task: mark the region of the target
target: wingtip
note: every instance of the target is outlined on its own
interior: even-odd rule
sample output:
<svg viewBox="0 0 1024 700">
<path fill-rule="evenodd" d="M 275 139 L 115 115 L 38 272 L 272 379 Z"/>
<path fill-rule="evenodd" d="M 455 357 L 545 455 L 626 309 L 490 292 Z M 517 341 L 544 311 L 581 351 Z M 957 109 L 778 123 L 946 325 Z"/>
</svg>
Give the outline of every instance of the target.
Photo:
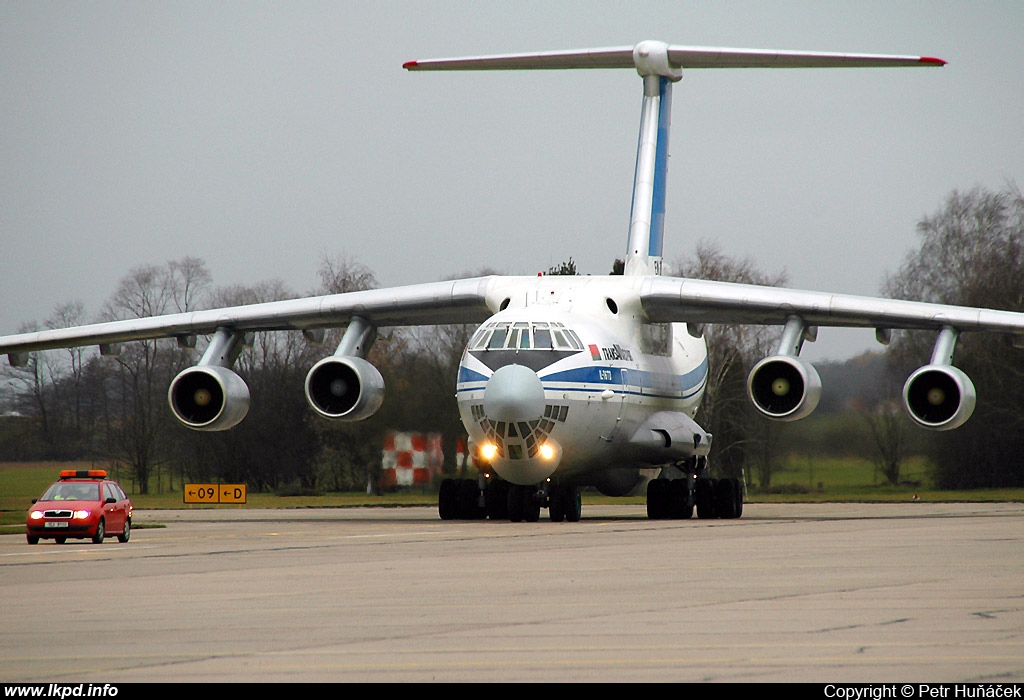
<svg viewBox="0 0 1024 700">
<path fill-rule="evenodd" d="M 940 58 L 934 57 L 921 57 L 919 60 L 920 63 L 929 65 L 944 66 L 948 62 Z"/>
<path fill-rule="evenodd" d="M 414 70 L 418 65 L 418 61 L 414 60 L 412 61 L 408 61 L 403 64 L 403 68 L 407 70 Z"/>
</svg>

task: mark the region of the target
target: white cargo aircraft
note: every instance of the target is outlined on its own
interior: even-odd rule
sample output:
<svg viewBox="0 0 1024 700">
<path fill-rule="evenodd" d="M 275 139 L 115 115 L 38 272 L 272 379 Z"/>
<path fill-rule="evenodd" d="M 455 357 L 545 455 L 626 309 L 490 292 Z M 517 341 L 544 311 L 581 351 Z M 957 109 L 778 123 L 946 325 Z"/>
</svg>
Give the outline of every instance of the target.
<svg viewBox="0 0 1024 700">
<path fill-rule="evenodd" d="M 477 480 L 446 480 L 441 487 L 438 510 L 444 519 L 485 517 L 533 521 L 546 506 L 553 521 L 580 519 L 580 487 L 591 486 L 611 496 L 646 492 L 650 518 L 740 517 L 744 491 L 739 479 L 710 479 L 706 469 L 712 437 L 694 421 L 709 375 L 703 329 L 707 323 L 777 324 L 782 330 L 774 352 L 754 366 L 747 381 L 750 400 L 763 415 L 783 422 L 804 417 L 816 407 L 822 387 L 816 370 L 799 356 L 804 340 L 813 340 L 818 326 L 868 327 L 885 343 L 893 329 L 931 329 L 937 337 L 930 361 L 910 375 L 902 392 L 907 411 L 918 424 L 937 431 L 955 428 L 970 418 L 976 395 L 971 380 L 951 363 L 959 333 L 971 331 L 1000 332 L 1024 341 L 1024 314 L 1001 311 L 678 278 L 661 276 L 671 91 L 684 70 L 702 68 L 885 67 L 945 65 L 943 60 L 926 57 L 697 48 L 645 41 L 631 47 L 414 61 L 404 64 L 407 70 L 635 69 L 643 82 L 643 100 L 624 276 L 490 276 L 208 310 L 0 337 L 0 349 L 17 366 L 31 351 L 95 344 L 107 355 L 127 341 L 173 337 L 189 348 L 198 336 L 210 336 L 199 364 L 180 373 L 169 386 L 169 402 L 174 415 L 189 428 L 208 431 L 229 429 L 245 417 L 250 401 L 246 384 L 231 368 L 248 335 L 256 331 L 301 330 L 311 339 L 328 327 L 348 326 L 335 353 L 312 366 L 305 380 L 305 394 L 314 411 L 327 419 L 354 422 L 374 414 L 386 393 L 380 372 L 364 359 L 381 326 L 480 323 L 462 357 L 456 391 L 461 418 L 485 473 Z"/>
</svg>

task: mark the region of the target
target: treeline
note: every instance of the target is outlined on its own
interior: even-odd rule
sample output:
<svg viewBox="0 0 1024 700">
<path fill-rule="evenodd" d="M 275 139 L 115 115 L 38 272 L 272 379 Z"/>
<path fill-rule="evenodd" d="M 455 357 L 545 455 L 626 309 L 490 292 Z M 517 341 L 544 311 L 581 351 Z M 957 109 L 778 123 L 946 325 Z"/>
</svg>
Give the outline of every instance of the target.
<svg viewBox="0 0 1024 700">
<path fill-rule="evenodd" d="M 771 422 L 758 415 L 746 398 L 746 376 L 755 363 L 771 352 L 779 329 L 750 326 L 720 326 L 707 329 L 711 370 L 706 398 L 696 419 L 714 435 L 714 467 L 727 476 L 745 475 L 747 481 L 769 491 L 772 477 L 789 455 L 852 453 L 871 459 L 887 481 L 900 484 L 902 464 L 912 455 L 925 455 L 933 466 L 935 486 L 952 489 L 1024 486 L 1024 350 L 1000 335 L 967 332 L 960 337 L 954 361 L 972 379 L 979 397 L 972 419 L 956 430 L 932 433 L 916 426 L 902 408 L 902 385 L 911 372 L 931 359 L 935 333 L 896 333 L 886 352 L 818 368 L 823 384 L 822 402 L 813 416 L 793 424 Z M 1015 185 L 996 192 L 979 187 L 966 192 L 953 191 L 937 211 L 918 222 L 919 244 L 886 279 L 882 294 L 896 298 L 1024 312 L 1024 197 Z M 785 273 L 767 274 L 752 261 L 730 258 L 712 244 L 701 244 L 694 257 L 676 262 L 673 274 L 714 280 L 782 286 L 786 283 Z M 843 434 L 835 433 L 829 415 L 841 410 L 854 418 L 855 429 L 846 421 Z"/>
<path fill-rule="evenodd" d="M 192 432 L 173 419 L 165 400 L 171 378 L 198 360 L 198 350 L 179 347 L 174 340 L 127 343 L 117 356 L 101 357 L 93 347 L 35 353 L 26 368 L 4 370 L 11 385 L 5 408 L 27 417 L 0 421 L 0 460 L 91 459 L 116 462 L 132 475 L 136 489 L 173 488 L 184 481 L 242 481 L 261 491 L 290 485 L 315 492 L 363 489 L 375 481 L 386 430 L 440 432 L 445 438 L 446 470 L 454 470 L 454 441 L 464 435 L 454 395 L 458 364 L 473 327 L 443 326 L 414 329 L 381 329 L 369 358 L 386 379 L 387 397 L 380 411 L 365 422 L 335 423 L 313 417 L 302 390 L 306 372 L 318 360 L 334 351 L 344 329 L 334 330 L 317 346 L 297 332 L 256 333 L 234 367 L 249 386 L 252 400 L 248 417 L 232 430 L 215 433 Z M 723 325 L 705 328 L 711 367 L 705 399 L 696 420 L 715 436 L 711 464 L 720 476 L 743 476 L 748 484 L 767 490 L 789 454 L 835 454 L 850 450 L 871 460 L 889 483 L 900 483 L 902 465 L 909 456 L 923 453 L 935 466 L 935 483 L 944 488 L 1024 486 L 1024 353 L 1002 337 L 972 332 L 962 335 L 954 362 L 972 378 L 979 396 L 974 416 L 958 430 L 936 433 L 916 428 L 901 407 L 902 384 L 911 371 L 929 360 L 935 338 L 932 333 L 897 333 L 886 352 L 819 368 L 825 392 L 816 414 L 794 425 L 768 421 L 755 411 L 746 396 L 746 376 L 754 364 L 772 351 L 779 328 Z M 917 300 L 1024 312 L 1024 198 L 1015 186 L 996 192 L 980 189 L 950 194 L 940 209 L 919 223 L 920 244 L 886 280 L 884 295 Z M 43 324 L 22 328 L 28 330 L 298 297 L 280 281 L 216 289 L 202 260 L 185 258 L 162 265 L 137 267 L 123 278 L 97 317 L 89 318 L 80 303 L 61 304 Z M 752 261 L 731 258 L 714 245 L 700 244 L 692 257 L 677 260 L 670 273 L 695 278 L 781 286 L 787 282 L 785 273 L 767 274 Z M 342 293 L 378 286 L 372 271 L 342 256 L 321 259 L 318 286 L 306 294 Z M 838 432 L 825 417 L 841 412 L 855 416 L 857 429 Z M 548 270 L 548 274 L 579 274 L 572 258 Z M 620 260 L 611 271 L 621 275 Z"/>
<path fill-rule="evenodd" d="M 369 357 L 385 378 L 388 398 L 376 416 L 357 423 L 335 423 L 314 417 L 302 392 L 306 373 L 317 360 L 333 353 L 344 329 L 329 332 L 321 343 L 311 343 L 299 332 L 256 333 L 233 367 L 250 388 L 251 402 L 248 417 L 232 430 L 211 433 L 189 430 L 175 420 L 167 405 L 167 390 L 175 374 L 198 361 L 202 348 L 180 348 L 175 340 L 126 343 L 117 355 L 101 356 L 94 347 L 33 353 L 26 367 L 5 369 L 12 392 L 6 392 L 7 410 L 26 418 L 6 418 L 0 431 L 0 460 L 89 459 L 117 464 L 120 476 L 142 494 L 150 488 L 177 489 L 184 482 L 244 482 L 257 491 L 293 488 L 315 491 L 361 490 L 376 482 L 384 433 L 391 429 L 443 433 L 447 467 L 454 469 L 455 440 L 464 435 L 453 396 L 458 364 L 471 328 L 455 326 L 418 329 L 382 329 Z M 62 304 L 44 323 L 25 326 L 22 331 L 294 298 L 297 294 L 278 281 L 215 289 L 205 263 L 193 257 L 162 264 L 141 266 L 128 272 L 96 318 L 88 318 L 81 304 Z M 378 286 L 372 271 L 344 257 L 322 259 L 318 285 L 307 294 L 346 293 Z"/>
</svg>

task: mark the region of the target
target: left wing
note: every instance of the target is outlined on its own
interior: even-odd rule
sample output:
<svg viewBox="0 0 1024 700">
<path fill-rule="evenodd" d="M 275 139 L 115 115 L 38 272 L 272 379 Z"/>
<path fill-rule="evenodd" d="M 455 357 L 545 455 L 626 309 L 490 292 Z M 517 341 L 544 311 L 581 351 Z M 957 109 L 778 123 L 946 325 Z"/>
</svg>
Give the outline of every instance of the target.
<svg viewBox="0 0 1024 700">
<path fill-rule="evenodd" d="M 1010 334 L 1017 346 L 1024 347 L 1024 313 L 988 309 L 698 280 L 663 277 L 646 277 L 641 284 L 640 298 L 646 317 L 652 322 L 686 322 L 691 333 L 700 336 L 703 323 L 781 324 L 784 330 L 772 355 L 761 360 L 748 374 L 747 391 L 756 408 L 768 417 L 780 420 L 795 420 L 806 416 L 817 406 L 822 385 L 815 368 L 798 357 L 804 341 L 815 339 L 817 326 L 875 328 L 878 341 L 888 343 L 892 329 L 933 330 L 937 335 L 930 362 L 911 373 L 904 386 L 903 401 L 911 417 L 922 427 L 943 431 L 961 426 L 972 414 L 976 401 L 975 387 L 965 373 L 951 364 L 959 334 L 968 330 Z"/>
<path fill-rule="evenodd" d="M 665 277 L 647 277 L 641 287 L 641 303 L 651 322 L 724 323 L 742 323 L 783 326 L 791 316 L 800 317 L 807 326 L 854 327 L 874 328 L 880 331 L 896 329 L 939 330 L 948 326 L 960 331 L 985 331 L 1012 334 L 1017 342 L 1024 343 L 1024 313 L 901 300 L 692 279 Z"/>
</svg>

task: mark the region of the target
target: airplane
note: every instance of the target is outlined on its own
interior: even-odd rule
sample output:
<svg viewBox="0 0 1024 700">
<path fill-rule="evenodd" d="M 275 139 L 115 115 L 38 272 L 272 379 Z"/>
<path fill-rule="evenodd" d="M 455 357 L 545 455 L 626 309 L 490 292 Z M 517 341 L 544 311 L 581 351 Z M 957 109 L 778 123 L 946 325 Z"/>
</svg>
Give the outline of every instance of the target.
<svg viewBox="0 0 1024 700">
<path fill-rule="evenodd" d="M 1024 346 L 1024 313 L 671 277 L 661 274 L 672 86 L 690 69 L 746 68 L 939 67 L 946 62 L 933 57 L 689 47 L 644 40 L 634 46 L 410 61 L 403 66 L 407 71 L 496 70 L 631 69 L 641 78 L 643 94 L 624 274 L 603 276 L 486 276 L 118 321 L 0 337 L 0 349 L 13 365 L 24 365 L 31 351 L 97 344 L 102 355 L 117 354 L 122 343 L 153 338 L 176 338 L 182 347 L 194 347 L 198 336 L 210 337 L 197 364 L 176 375 L 167 391 L 170 408 L 180 423 L 199 431 L 227 430 L 242 421 L 249 408 L 249 388 L 231 366 L 254 331 L 300 330 L 313 341 L 326 329 L 346 327 L 336 352 L 313 365 L 305 379 L 305 395 L 314 413 L 333 421 L 357 421 L 373 415 L 385 398 L 382 374 L 365 359 L 381 327 L 471 323 L 476 326 L 460 362 L 455 393 L 460 416 L 482 470 L 479 479 L 445 479 L 439 488 L 438 513 L 444 520 L 478 518 L 536 521 L 546 507 L 553 522 L 581 519 L 581 488 L 592 487 L 611 497 L 645 493 L 649 518 L 739 518 L 743 512 L 744 484 L 737 478 L 712 479 L 707 462 L 713 437 L 694 421 L 708 381 L 708 353 L 703 331 L 708 324 L 736 323 L 778 326 L 782 330 L 773 352 L 752 367 L 746 389 L 755 409 L 770 419 L 789 422 L 809 416 L 820 400 L 821 382 L 815 367 L 799 356 L 804 343 L 816 339 L 818 326 L 874 328 L 879 342 L 887 343 L 894 329 L 932 330 L 936 336 L 931 358 L 905 380 L 902 403 L 913 420 L 927 429 L 948 430 L 961 426 L 973 412 L 977 394 L 968 375 L 953 365 L 953 354 L 961 332 L 1002 332 Z"/>
</svg>

